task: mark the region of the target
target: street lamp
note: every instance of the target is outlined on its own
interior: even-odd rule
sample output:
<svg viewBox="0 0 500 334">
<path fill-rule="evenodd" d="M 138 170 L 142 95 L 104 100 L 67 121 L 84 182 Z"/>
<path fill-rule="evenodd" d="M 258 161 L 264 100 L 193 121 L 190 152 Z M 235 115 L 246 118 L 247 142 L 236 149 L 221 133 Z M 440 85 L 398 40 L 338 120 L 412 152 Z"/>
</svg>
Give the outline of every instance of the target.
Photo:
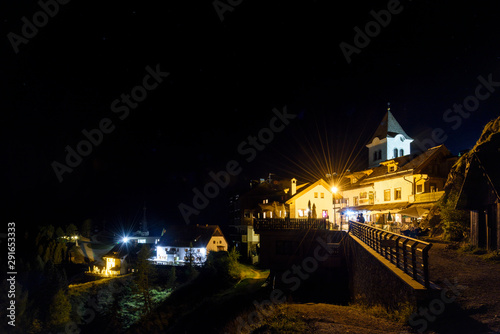
<svg viewBox="0 0 500 334">
<path fill-rule="evenodd" d="M 334 185 L 331 189 L 331 190 L 333 194 L 333 206 L 334 212 L 333 210 L 334 221 L 334 225 L 336 225 L 336 195 L 338 191 L 338 188 L 335 186 Z M 340 224 L 339 228 L 340 232 L 342 228 Z"/>
</svg>

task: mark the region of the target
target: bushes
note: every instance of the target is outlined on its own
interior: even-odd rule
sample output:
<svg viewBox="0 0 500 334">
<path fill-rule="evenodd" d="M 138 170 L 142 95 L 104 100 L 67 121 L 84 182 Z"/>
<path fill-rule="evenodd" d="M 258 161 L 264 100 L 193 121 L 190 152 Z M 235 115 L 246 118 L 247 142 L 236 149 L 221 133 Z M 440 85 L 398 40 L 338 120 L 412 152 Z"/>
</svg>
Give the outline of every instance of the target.
<svg viewBox="0 0 500 334">
<path fill-rule="evenodd" d="M 223 285 L 229 285 L 233 283 L 241 278 L 241 270 L 238 261 L 240 254 L 234 249 L 229 252 L 222 251 L 216 252 L 210 252 L 207 257 L 207 259 L 203 268 L 203 276 L 206 278 L 210 278 L 219 281 Z"/>
<path fill-rule="evenodd" d="M 458 198 L 458 192 L 450 192 L 447 196 L 443 196 L 439 203 L 442 228 L 444 232 L 444 239 L 450 241 L 459 241 L 463 239 L 469 232 L 470 224 L 468 211 L 454 209 Z"/>
</svg>

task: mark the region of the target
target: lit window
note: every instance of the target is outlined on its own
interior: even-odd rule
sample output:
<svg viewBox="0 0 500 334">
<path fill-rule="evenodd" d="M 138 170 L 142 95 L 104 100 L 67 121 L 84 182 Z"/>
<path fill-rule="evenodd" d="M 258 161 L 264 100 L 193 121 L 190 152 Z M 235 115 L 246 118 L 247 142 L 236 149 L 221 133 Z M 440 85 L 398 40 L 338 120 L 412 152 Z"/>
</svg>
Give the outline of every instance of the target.
<svg viewBox="0 0 500 334">
<path fill-rule="evenodd" d="M 366 199 L 368 195 L 367 192 L 361 192 L 359 198 L 362 199 Z"/>
<path fill-rule="evenodd" d="M 314 198 L 318 198 L 318 192 L 314 192 Z"/>
<path fill-rule="evenodd" d="M 384 190 L 384 201 L 390 201 L 391 199 L 391 193 L 390 189 L 386 189 L 388 190 Z"/>
<path fill-rule="evenodd" d="M 328 211 L 326 210 L 322 210 L 322 216 L 323 218 L 327 218 L 328 216 Z"/>
<path fill-rule="evenodd" d="M 298 216 L 300 217 L 304 217 L 304 214 L 305 210 L 303 209 L 299 209 L 298 212 Z"/>
<path fill-rule="evenodd" d="M 145 244 L 146 243 L 146 239 L 138 239 L 138 243 Z"/>
<path fill-rule="evenodd" d="M 394 198 L 396 200 L 401 200 L 402 196 L 401 195 L 401 188 L 397 188 L 395 189 Z"/>
<path fill-rule="evenodd" d="M 320 193 L 320 197 L 323 198 L 324 198 L 324 193 Z"/>
<path fill-rule="evenodd" d="M 416 191 L 418 193 L 424 192 L 423 191 L 423 186 L 422 184 L 418 184 L 416 188 L 417 188 Z"/>
</svg>

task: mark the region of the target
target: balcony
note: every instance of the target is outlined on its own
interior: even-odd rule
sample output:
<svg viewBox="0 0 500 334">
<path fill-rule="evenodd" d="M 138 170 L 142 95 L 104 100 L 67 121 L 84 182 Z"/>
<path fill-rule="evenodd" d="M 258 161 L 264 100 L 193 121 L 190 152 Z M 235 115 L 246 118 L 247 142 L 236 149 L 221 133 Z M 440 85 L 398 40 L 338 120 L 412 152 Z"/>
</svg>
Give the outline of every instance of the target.
<svg viewBox="0 0 500 334">
<path fill-rule="evenodd" d="M 439 200 L 444 194 L 446 192 L 442 191 L 437 192 L 421 193 L 409 196 L 409 202 L 412 203 L 420 203 L 435 202 Z"/>
<path fill-rule="evenodd" d="M 286 230 L 300 230 L 317 229 L 326 230 L 328 227 L 328 223 L 326 219 L 311 219 L 303 218 L 305 219 L 297 218 L 277 218 L 273 219 L 254 219 L 254 228 L 257 234 L 261 231 Z"/>
</svg>

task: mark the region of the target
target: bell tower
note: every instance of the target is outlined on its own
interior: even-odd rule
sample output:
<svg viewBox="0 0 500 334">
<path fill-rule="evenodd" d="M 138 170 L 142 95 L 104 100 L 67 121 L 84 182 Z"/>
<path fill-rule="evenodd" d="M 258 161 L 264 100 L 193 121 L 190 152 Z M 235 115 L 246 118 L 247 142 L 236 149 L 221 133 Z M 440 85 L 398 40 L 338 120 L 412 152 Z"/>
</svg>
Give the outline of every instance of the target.
<svg viewBox="0 0 500 334">
<path fill-rule="evenodd" d="M 385 115 L 374 134 L 371 140 L 367 146 L 369 150 L 369 155 L 368 159 L 370 168 L 378 166 L 381 162 L 392 159 L 411 154 L 410 150 L 411 142 L 414 140 L 408 136 L 391 112 L 390 103 L 388 103 L 387 111 Z"/>
</svg>

